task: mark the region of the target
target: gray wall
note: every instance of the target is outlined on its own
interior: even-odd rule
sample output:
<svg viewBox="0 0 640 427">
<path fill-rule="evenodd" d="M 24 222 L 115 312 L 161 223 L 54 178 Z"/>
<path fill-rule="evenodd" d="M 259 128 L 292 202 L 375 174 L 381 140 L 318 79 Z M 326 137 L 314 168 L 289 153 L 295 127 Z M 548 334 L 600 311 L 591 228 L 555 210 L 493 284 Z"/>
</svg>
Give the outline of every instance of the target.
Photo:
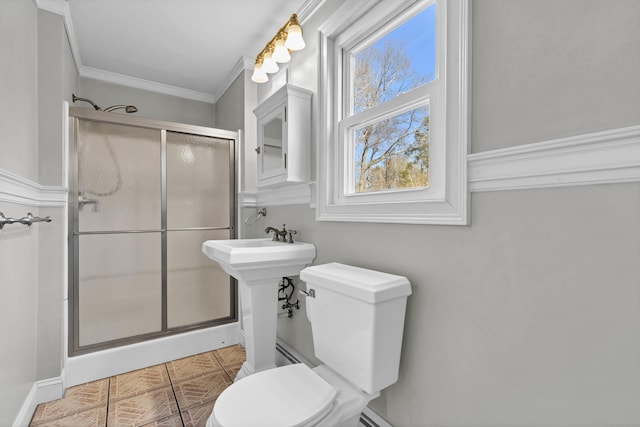
<svg viewBox="0 0 640 427">
<path fill-rule="evenodd" d="M 0 105 L 0 168 L 33 181 L 37 181 L 37 163 L 36 159 L 37 145 L 37 42 L 37 11 L 33 3 L 20 0 L 8 0 L 0 2 L 0 50 L 2 57 L 0 68 L 0 91 L 2 98 Z"/>
<path fill-rule="evenodd" d="M 249 237 L 262 237 L 263 226 L 284 224 L 299 231 L 299 239 L 317 245 L 316 264 L 336 261 L 408 276 L 414 292 L 409 299 L 399 380 L 369 406 L 395 426 L 525 426 L 572 426 L 635 425 L 640 421 L 640 223 L 640 183 L 472 193 L 470 227 L 316 222 L 313 209 L 303 206 L 269 207 L 269 216 L 244 233 Z M 640 125 L 640 3 L 635 1 L 572 1 L 486 0 L 473 2 L 473 56 L 472 153 L 631 125 Z M 314 362 L 309 322 L 301 309 L 292 319 L 279 319 L 278 336 Z M 317 91 L 313 68 L 318 60 L 312 35 L 305 50 L 294 54 L 291 83 Z M 339 2 L 329 0 L 305 26 L 305 34 L 313 34 Z"/>
<path fill-rule="evenodd" d="M 15 254 L 38 254 L 38 231 L 22 227 L 6 228 L 0 232 L 0 313 L 0 324 L 4 325 L 0 334 L 3 349 L 0 353 L 0 382 L 3 386 L 0 392 L 0 425 L 11 425 L 35 379 L 36 367 L 37 327 L 37 290 L 38 272 L 29 256 L 19 257 Z M 33 3 L 20 0 L 0 1 L 0 54 L 3 58 L 0 68 L 0 92 L 3 98 L 0 107 L 0 169 L 33 181 L 37 181 L 37 52 L 38 40 L 37 36 L 38 14 Z M 26 214 L 26 210 L 37 212 L 32 206 L 0 201 L 0 211 L 9 216 L 20 216 Z"/>
<path fill-rule="evenodd" d="M 0 233 L 0 285 L 4 296 L 0 300 L 0 321 L 4 326 L 0 338 L 4 346 L 0 356 L 0 381 L 3 385 L 0 395 L 0 426 L 12 424 L 35 381 L 59 377 L 62 369 L 63 347 L 63 288 L 64 214 L 62 206 L 38 207 L 39 203 L 6 196 L 0 192 L 0 209 L 6 216 L 21 217 L 32 211 L 33 215 L 51 216 L 54 222 L 27 227 L 20 225 L 7 226 Z M 58 187 L 64 185 L 63 166 L 63 100 L 70 100 L 70 92 L 76 90 L 77 74 L 61 17 L 37 9 L 32 1 L 10 0 L 0 3 L 0 53 L 3 59 L 0 69 L 0 91 L 3 95 L 0 117 L 1 141 L 0 172 L 5 171 L 36 184 Z"/>
<path fill-rule="evenodd" d="M 64 101 L 71 102 L 71 93 L 77 89 L 78 75 L 67 37 L 62 16 L 39 10 L 38 15 L 38 166 L 39 184 L 50 186 L 65 186 L 66 179 L 64 175 L 65 153 L 63 135 L 63 126 Z M 39 209 L 40 216 L 49 216 L 54 220 L 50 223 L 39 225 L 37 310 L 38 316 L 36 366 L 36 380 L 59 377 L 63 367 L 63 306 L 65 298 L 64 267 L 65 218 L 63 207 L 43 207 Z"/>
<path fill-rule="evenodd" d="M 210 127 L 214 127 L 215 121 L 215 105 L 209 103 L 163 94 L 82 77 L 80 81 L 77 96 L 90 99 L 103 108 L 119 104 L 134 105 L 139 109 L 135 116 L 189 124 Z M 74 106 L 92 108 L 88 103 L 78 102 Z M 126 114 L 121 110 L 117 110 L 116 113 Z"/>
<path fill-rule="evenodd" d="M 244 76 L 244 72 L 242 72 L 225 92 L 217 101 L 215 105 L 215 126 L 220 129 L 224 129 L 234 131 L 244 128 L 244 97 L 245 93 Z"/>
</svg>

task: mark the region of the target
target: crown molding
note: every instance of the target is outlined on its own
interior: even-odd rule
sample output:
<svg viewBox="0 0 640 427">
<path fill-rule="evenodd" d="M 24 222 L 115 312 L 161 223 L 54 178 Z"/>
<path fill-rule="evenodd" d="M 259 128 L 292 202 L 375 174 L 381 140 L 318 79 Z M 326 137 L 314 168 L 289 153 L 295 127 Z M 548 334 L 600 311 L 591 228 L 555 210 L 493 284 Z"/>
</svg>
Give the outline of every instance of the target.
<svg viewBox="0 0 640 427">
<path fill-rule="evenodd" d="M 62 16 L 72 56 L 79 75 L 82 67 L 81 57 L 73 24 L 70 11 L 69 4 L 66 0 L 33 0 L 38 8 L 45 11 Z"/>
<path fill-rule="evenodd" d="M 640 125 L 540 142 L 471 154 L 468 157 L 469 189 L 473 192 L 508 190 L 613 183 L 640 182 Z"/>
<path fill-rule="evenodd" d="M 249 57 L 241 57 L 222 83 L 214 93 L 213 96 L 214 103 L 218 101 L 221 96 L 225 93 L 243 71 L 247 70 L 252 71 L 254 63 Z"/>
<path fill-rule="evenodd" d="M 157 82 L 116 73 L 83 65 L 81 58 L 68 1 L 64 0 L 33 0 L 38 8 L 62 16 L 63 18 L 71 51 L 78 73 L 82 77 L 94 79 L 150 91 L 213 104 L 224 94 L 243 71 L 253 69 L 253 60 L 247 57 L 241 57 L 222 83 L 213 94 L 188 89 Z M 314 13 L 326 0 L 307 0 L 298 10 L 299 19 L 303 22 Z"/>
<path fill-rule="evenodd" d="M 214 96 L 210 94 L 161 83 L 108 71 L 86 66 L 82 66 L 80 70 L 80 76 L 93 79 L 105 81 L 107 82 L 140 89 L 194 100 L 209 103 L 215 103 Z"/>
<path fill-rule="evenodd" d="M 300 7 L 296 13 L 298 16 L 300 23 L 303 24 L 311 17 L 315 14 L 318 9 L 327 1 L 325 0 L 306 0 Z"/>
<path fill-rule="evenodd" d="M 208 93 L 197 91 L 121 74 L 86 66 L 82 64 L 80 52 L 68 2 L 65 0 L 34 0 L 37 7 L 42 10 L 62 16 L 64 21 L 65 28 L 71 51 L 78 73 L 82 77 L 94 79 L 150 91 L 213 104 L 218 100 L 216 96 Z M 237 64 L 231 74 L 235 73 L 236 78 L 239 73 Z"/>
</svg>

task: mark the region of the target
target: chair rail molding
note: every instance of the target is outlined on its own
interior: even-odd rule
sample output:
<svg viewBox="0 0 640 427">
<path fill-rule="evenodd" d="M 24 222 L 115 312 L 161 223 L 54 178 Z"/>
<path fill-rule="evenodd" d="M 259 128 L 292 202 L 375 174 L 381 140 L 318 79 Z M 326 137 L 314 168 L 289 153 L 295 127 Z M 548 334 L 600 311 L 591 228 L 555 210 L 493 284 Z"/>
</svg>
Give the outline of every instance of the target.
<svg viewBox="0 0 640 427">
<path fill-rule="evenodd" d="M 613 183 L 640 182 L 640 125 L 598 132 L 476 153 L 468 155 L 469 190 L 473 192 L 492 191 Z"/>
<path fill-rule="evenodd" d="M 68 188 L 60 186 L 44 186 L 0 168 L 0 201 L 23 205 L 39 207 L 61 207 L 65 206 L 67 199 Z"/>
</svg>

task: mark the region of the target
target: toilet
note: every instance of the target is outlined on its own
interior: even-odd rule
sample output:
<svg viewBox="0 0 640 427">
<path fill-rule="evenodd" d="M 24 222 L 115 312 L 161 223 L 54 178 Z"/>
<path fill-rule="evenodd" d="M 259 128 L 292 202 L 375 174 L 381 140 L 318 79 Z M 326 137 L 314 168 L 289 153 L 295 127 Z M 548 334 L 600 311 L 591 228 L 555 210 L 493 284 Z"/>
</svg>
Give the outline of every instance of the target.
<svg viewBox="0 0 640 427">
<path fill-rule="evenodd" d="M 412 293 L 409 281 L 404 277 L 336 263 L 306 267 L 300 274 L 300 278 L 307 283 L 306 312 L 311 324 L 315 355 L 323 364 L 313 369 L 303 364 L 296 364 L 265 370 L 238 380 L 221 393 L 207 422 L 207 427 L 236 427 L 357 426 L 362 411 L 371 400 L 379 396 L 380 391 L 397 382 L 407 297 Z"/>
</svg>

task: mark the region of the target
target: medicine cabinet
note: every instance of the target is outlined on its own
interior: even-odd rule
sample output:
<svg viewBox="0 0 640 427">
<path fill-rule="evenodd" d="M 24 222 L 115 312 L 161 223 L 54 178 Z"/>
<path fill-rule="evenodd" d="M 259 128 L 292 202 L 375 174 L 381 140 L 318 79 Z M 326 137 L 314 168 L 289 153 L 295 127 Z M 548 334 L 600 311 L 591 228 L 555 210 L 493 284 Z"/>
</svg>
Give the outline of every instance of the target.
<svg viewBox="0 0 640 427">
<path fill-rule="evenodd" d="M 311 91 L 287 84 L 275 92 L 254 109 L 254 113 L 257 118 L 258 137 L 256 151 L 258 156 L 257 163 L 258 171 L 257 175 L 258 187 L 269 187 L 290 184 L 308 182 L 310 174 L 310 162 L 309 157 L 310 143 L 311 99 Z"/>
</svg>

